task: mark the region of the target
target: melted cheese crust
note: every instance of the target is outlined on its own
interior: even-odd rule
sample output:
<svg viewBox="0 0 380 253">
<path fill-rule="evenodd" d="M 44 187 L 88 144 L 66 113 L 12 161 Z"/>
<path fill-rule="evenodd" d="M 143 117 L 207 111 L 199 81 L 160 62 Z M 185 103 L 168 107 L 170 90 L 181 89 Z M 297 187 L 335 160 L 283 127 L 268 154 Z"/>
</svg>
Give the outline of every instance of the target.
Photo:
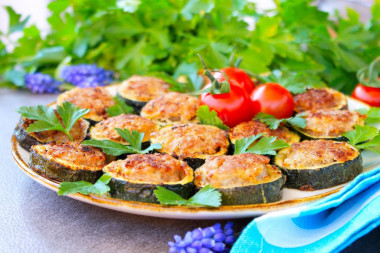
<svg viewBox="0 0 380 253">
<path fill-rule="evenodd" d="M 229 136 L 232 143 L 235 143 L 237 140 L 250 137 L 261 133 L 265 136 L 274 136 L 291 144 L 292 142 L 292 138 L 295 134 L 285 127 L 281 126 L 275 130 L 271 130 L 268 125 L 258 120 L 251 121 L 243 122 L 232 128 L 229 131 Z"/>
<path fill-rule="evenodd" d="M 357 150 L 347 143 L 343 142 L 337 142 L 329 140 L 311 140 L 292 144 L 291 147 L 284 149 L 279 152 L 281 158 L 282 164 L 278 164 L 282 167 L 292 169 L 310 169 L 328 165 L 335 163 L 343 163 L 347 161 L 355 159 L 360 153 Z"/>
<path fill-rule="evenodd" d="M 115 105 L 114 101 L 111 94 L 103 87 L 96 87 L 94 88 L 76 88 L 59 95 L 57 101 L 58 105 L 62 105 L 66 101 L 71 103 L 81 108 L 86 109 L 90 109 L 90 112 L 83 117 L 89 119 L 96 121 L 100 121 L 107 117 L 106 108 Z"/>
<path fill-rule="evenodd" d="M 343 94 L 335 90 L 328 88 L 322 89 L 309 89 L 304 93 L 298 94 L 294 96 L 294 101 L 295 105 L 294 110 L 297 112 L 301 112 L 310 110 L 325 109 L 340 109 L 348 104 Z"/>
<path fill-rule="evenodd" d="M 142 108 L 141 115 L 143 117 L 151 119 L 158 123 L 162 123 L 166 124 L 171 123 L 177 123 L 181 124 L 185 123 L 194 122 L 197 120 L 196 115 L 197 110 L 199 106 L 199 99 L 193 96 L 185 94 L 174 92 L 170 92 L 150 101 Z"/>
<path fill-rule="evenodd" d="M 270 181 L 275 177 L 281 177 L 281 172 L 277 167 L 269 164 L 270 160 L 267 156 L 249 153 L 245 154 L 241 154 L 229 156 L 224 155 L 220 156 L 207 158 L 205 164 L 198 168 L 195 172 L 195 185 L 198 187 L 202 187 L 209 184 L 213 187 L 218 188 L 238 187 L 251 185 L 260 184 Z"/>
<path fill-rule="evenodd" d="M 340 136 L 344 133 L 353 130 L 355 125 L 364 125 L 365 121 L 366 115 L 361 115 L 355 111 L 341 110 L 323 109 L 319 109 L 321 110 L 307 111 L 304 117 L 306 118 L 307 124 L 303 131 L 307 134 L 312 136 L 325 137 L 336 137 Z"/>
<path fill-rule="evenodd" d="M 44 145 L 36 145 L 31 148 L 37 152 L 37 153 L 43 156 L 53 160 L 58 163 L 66 167 L 70 166 L 70 168 L 78 170 L 80 169 L 89 170 L 101 170 L 108 162 L 106 154 L 99 149 L 89 146 L 80 145 L 77 143 L 73 143 L 55 144 L 51 143 Z"/>
<path fill-rule="evenodd" d="M 123 114 L 118 116 L 109 118 L 96 124 L 90 131 L 90 135 L 92 139 L 101 140 L 109 140 L 124 144 L 129 144 L 116 132 L 115 128 L 128 129 L 129 131 L 136 130 L 145 134 L 143 141 L 148 141 L 150 134 L 154 131 L 159 127 L 150 120 L 136 115 L 130 114 Z"/>
<path fill-rule="evenodd" d="M 34 132 L 29 133 L 29 135 L 33 137 L 38 141 L 42 143 L 47 143 L 51 142 L 60 143 L 66 143 L 71 141 L 67 135 L 60 131 L 54 130 L 50 131 Z M 72 137 L 74 142 L 81 142 L 86 138 L 87 132 L 89 126 L 89 122 L 85 120 L 81 119 L 79 119 L 73 126 L 71 130 L 70 129 L 70 134 Z M 23 118 L 22 122 L 22 126 L 25 130 L 36 120 L 31 120 L 29 119 Z M 60 117 L 58 113 L 56 113 L 58 119 L 62 122 Z"/>
<path fill-rule="evenodd" d="M 186 178 L 190 176 L 193 177 L 193 170 L 184 162 L 178 160 L 167 154 L 146 154 L 145 155 L 137 154 L 130 155 L 124 160 L 118 160 L 111 163 L 102 169 L 104 172 L 109 173 L 114 177 L 118 179 L 126 180 L 130 182 L 159 184 L 164 183 L 178 183 Z"/>
<path fill-rule="evenodd" d="M 161 143 L 163 148 L 158 151 L 160 152 L 169 154 L 180 159 L 191 158 L 200 158 L 204 159 L 210 156 L 222 155 L 228 152 L 229 141 L 226 132 L 214 126 L 194 124 L 183 124 L 185 125 L 173 126 L 165 126 L 159 131 L 151 134 L 151 143 Z"/>
<path fill-rule="evenodd" d="M 163 80 L 158 78 L 152 77 L 139 76 L 135 75 L 128 79 L 123 82 L 119 87 L 118 91 L 121 96 L 127 99 L 137 101 L 146 102 L 156 98 L 164 93 L 168 92 L 170 85 Z"/>
</svg>

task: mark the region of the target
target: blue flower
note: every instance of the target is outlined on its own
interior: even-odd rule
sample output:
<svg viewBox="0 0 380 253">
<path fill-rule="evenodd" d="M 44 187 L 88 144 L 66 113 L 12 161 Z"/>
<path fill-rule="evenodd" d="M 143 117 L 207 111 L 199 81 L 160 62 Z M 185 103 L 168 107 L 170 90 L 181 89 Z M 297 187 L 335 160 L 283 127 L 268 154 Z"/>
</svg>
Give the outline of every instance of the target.
<svg viewBox="0 0 380 253">
<path fill-rule="evenodd" d="M 203 229 L 199 228 L 193 230 L 186 233 L 183 239 L 178 235 L 174 235 L 174 242 L 172 241 L 168 242 L 169 247 L 169 253 L 200 253 L 225 252 L 229 252 L 231 246 L 235 240 L 232 222 L 228 222 L 223 229 L 220 223 L 216 223 L 215 225 Z"/>
<path fill-rule="evenodd" d="M 53 77 L 47 74 L 37 73 L 32 73 L 30 74 L 26 74 L 25 77 L 25 84 L 29 89 L 32 93 L 59 93 L 59 86 L 61 83 L 53 78 Z"/>
<path fill-rule="evenodd" d="M 60 76 L 65 82 L 70 83 L 81 88 L 92 87 L 103 86 L 108 84 L 113 81 L 113 72 L 104 69 L 96 66 L 95 64 L 90 65 L 88 64 L 82 64 L 78 65 L 74 65 L 65 67 L 61 72 Z"/>
</svg>

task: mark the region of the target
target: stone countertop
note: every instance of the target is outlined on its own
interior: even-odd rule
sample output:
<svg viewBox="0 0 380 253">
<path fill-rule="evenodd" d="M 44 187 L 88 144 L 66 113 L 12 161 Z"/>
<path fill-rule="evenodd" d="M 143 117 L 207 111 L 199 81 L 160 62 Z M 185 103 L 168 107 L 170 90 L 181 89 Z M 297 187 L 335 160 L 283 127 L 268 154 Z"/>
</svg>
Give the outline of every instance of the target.
<svg viewBox="0 0 380 253">
<path fill-rule="evenodd" d="M 24 91 L 0 89 L 0 114 L 3 121 L 0 125 L 0 185 L 0 252 L 153 252 L 168 252 L 167 241 L 173 240 L 173 235 L 177 234 L 183 236 L 189 230 L 199 227 L 206 227 L 218 222 L 226 223 L 226 221 L 213 221 L 177 220 L 141 216 L 124 213 L 101 208 L 65 197 L 60 197 L 54 192 L 35 182 L 23 173 L 12 159 L 10 152 L 10 139 L 14 128 L 20 116 L 14 110 L 23 105 L 29 105 L 46 104 L 55 100 L 56 95 L 37 95 Z M 345 252 L 357 252 L 358 248 L 362 252 L 375 252 L 367 245 L 374 245 L 380 234 L 379 228 L 345 250 Z M 251 219 L 234 220 L 235 226 L 235 231 L 240 231 Z M 363 244 L 369 251 L 363 251 Z"/>
</svg>

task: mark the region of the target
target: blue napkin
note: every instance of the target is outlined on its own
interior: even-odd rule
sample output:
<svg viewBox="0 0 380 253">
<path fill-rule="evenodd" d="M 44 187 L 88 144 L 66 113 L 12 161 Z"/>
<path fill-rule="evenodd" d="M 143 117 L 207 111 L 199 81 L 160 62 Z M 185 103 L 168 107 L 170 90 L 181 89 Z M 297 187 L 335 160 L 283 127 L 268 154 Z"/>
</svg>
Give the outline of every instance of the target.
<svg viewBox="0 0 380 253">
<path fill-rule="evenodd" d="M 380 224 L 380 167 L 360 175 L 338 192 L 326 198 L 307 205 L 282 211 L 269 213 L 253 220 L 243 231 L 239 238 L 231 250 L 232 253 L 245 252 L 339 252 L 356 240 L 369 232 Z"/>
</svg>

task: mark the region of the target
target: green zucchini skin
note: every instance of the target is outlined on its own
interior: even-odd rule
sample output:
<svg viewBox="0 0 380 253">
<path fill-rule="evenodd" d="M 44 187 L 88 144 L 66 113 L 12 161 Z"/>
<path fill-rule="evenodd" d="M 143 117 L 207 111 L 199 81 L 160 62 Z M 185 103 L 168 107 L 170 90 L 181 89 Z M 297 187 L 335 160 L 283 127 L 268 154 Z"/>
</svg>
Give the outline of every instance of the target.
<svg viewBox="0 0 380 253">
<path fill-rule="evenodd" d="M 222 205 L 241 205 L 260 204 L 264 204 L 279 201 L 282 197 L 282 189 L 284 185 L 286 179 L 284 175 L 271 182 L 260 184 L 240 187 L 224 188 L 216 188 L 216 190 L 220 192 L 222 196 Z"/>
<path fill-rule="evenodd" d="M 327 188 L 342 184 L 352 180 L 363 171 L 362 160 L 362 156 L 360 155 L 352 160 L 348 161 L 344 163 L 333 164 L 328 166 L 316 169 L 304 169 L 300 170 L 284 168 L 276 164 L 282 171 L 287 177 L 285 187 L 298 189 L 303 190 L 315 190 Z"/>
<path fill-rule="evenodd" d="M 35 150 L 31 149 L 30 156 L 29 167 L 38 174 L 51 179 L 59 181 L 65 181 L 72 182 L 84 180 L 93 183 L 95 183 L 99 177 L 103 174 L 102 170 L 93 171 L 89 170 L 74 170 L 64 166 L 39 154 Z"/>
<path fill-rule="evenodd" d="M 29 151 L 32 146 L 35 145 L 43 144 L 33 137 L 22 127 L 23 123 L 23 119 L 21 118 L 14 131 L 14 135 L 17 141 L 22 148 L 28 151 Z"/>
<path fill-rule="evenodd" d="M 196 158 L 191 158 L 189 157 L 182 160 L 187 163 L 193 170 L 195 170 L 204 164 L 206 159 Z"/>
<path fill-rule="evenodd" d="M 140 115 L 142 109 L 147 103 L 148 102 L 140 101 L 139 101 L 128 99 L 124 97 L 120 94 L 118 92 L 118 96 L 122 98 L 126 103 L 127 105 L 131 106 L 134 110 L 136 114 Z"/>
<path fill-rule="evenodd" d="M 108 185 L 109 185 L 110 189 L 109 193 L 111 197 L 125 200 L 129 201 L 133 201 L 151 203 L 155 203 L 159 204 L 159 203 L 153 191 L 157 189 L 157 185 L 153 184 L 144 184 L 133 183 L 123 180 L 112 178 Z M 180 184 L 166 185 L 164 184 L 158 185 L 163 187 L 176 193 L 182 197 L 188 199 L 192 195 L 194 190 L 194 186 L 193 182 L 190 182 L 186 184 Z"/>
<path fill-rule="evenodd" d="M 347 142 L 348 140 L 349 139 L 343 136 L 334 137 L 328 138 L 323 138 L 315 136 L 312 136 L 307 134 L 300 129 L 296 127 L 293 127 L 294 129 L 301 138 L 301 141 L 306 140 L 319 140 L 317 139 L 330 140 L 336 141 Z"/>
</svg>

